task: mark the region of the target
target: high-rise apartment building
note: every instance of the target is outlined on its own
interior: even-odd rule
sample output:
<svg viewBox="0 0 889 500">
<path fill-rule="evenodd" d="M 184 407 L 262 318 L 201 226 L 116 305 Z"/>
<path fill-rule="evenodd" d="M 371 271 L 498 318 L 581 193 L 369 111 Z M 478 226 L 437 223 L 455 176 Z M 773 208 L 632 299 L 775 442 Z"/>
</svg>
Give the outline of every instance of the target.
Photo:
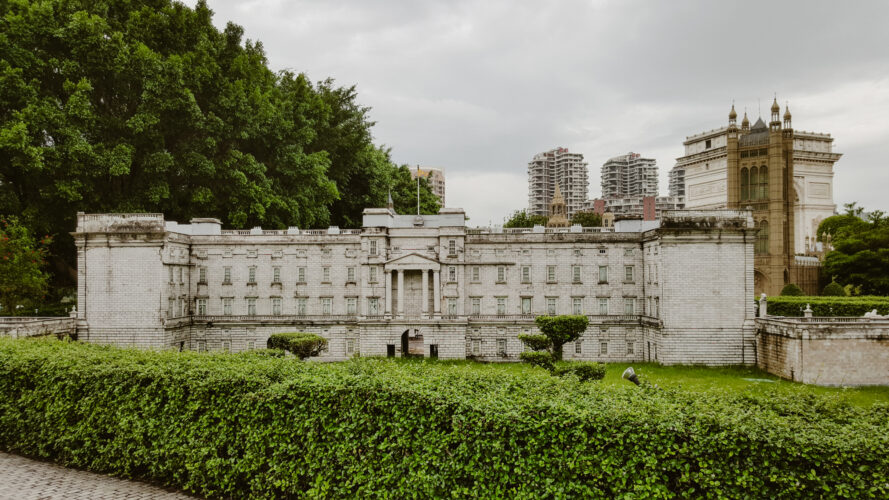
<svg viewBox="0 0 889 500">
<path fill-rule="evenodd" d="M 658 196 L 658 170 L 655 159 L 643 158 L 639 153 L 630 153 L 609 159 L 602 167 L 601 175 L 602 197 L 606 199 L 611 198 Z"/>
<path fill-rule="evenodd" d="M 442 207 L 446 206 L 445 203 L 445 177 L 442 169 L 438 168 L 424 168 L 419 165 L 410 169 L 412 179 L 416 179 L 418 176 L 426 179 L 432 191 L 439 199 Z"/>
<path fill-rule="evenodd" d="M 671 169 L 668 175 L 669 181 L 669 194 L 671 197 L 684 199 L 685 195 L 685 168 L 682 166 L 677 164 L 673 169 Z"/>
<path fill-rule="evenodd" d="M 583 161 L 583 155 L 579 153 L 570 153 L 567 148 L 559 148 L 537 154 L 528 165 L 529 189 L 529 214 L 548 216 L 549 208 L 555 194 L 557 183 L 564 198 L 569 220 L 578 211 L 582 210 L 588 195 L 588 182 L 587 163 Z"/>
</svg>

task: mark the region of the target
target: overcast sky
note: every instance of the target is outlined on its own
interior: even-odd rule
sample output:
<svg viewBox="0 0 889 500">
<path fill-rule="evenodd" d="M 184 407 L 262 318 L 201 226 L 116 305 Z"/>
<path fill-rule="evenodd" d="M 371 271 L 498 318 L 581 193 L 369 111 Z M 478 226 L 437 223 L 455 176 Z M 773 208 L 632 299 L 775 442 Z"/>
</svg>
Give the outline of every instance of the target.
<svg viewBox="0 0 889 500">
<path fill-rule="evenodd" d="M 600 195 L 599 168 L 607 158 L 632 151 L 658 160 L 662 196 L 667 194 L 667 174 L 683 151 L 684 137 L 725 125 L 732 100 L 755 121 L 761 108 L 767 114 L 774 93 L 783 107 L 789 101 L 795 129 L 831 133 L 836 151 L 844 155 L 835 167 L 834 199 L 840 209 L 848 201 L 889 212 L 889 1 L 720 2 L 652 1 L 521 2 L 517 1 L 382 1 L 209 0 L 218 28 L 231 21 L 244 27 L 247 38 L 262 41 L 272 70 L 291 69 L 316 81 L 332 76 L 341 86 L 357 85 L 360 103 L 372 107 L 375 141 L 391 148 L 395 162 L 445 168 L 448 206 L 465 208 L 474 225 L 502 222 L 505 215 L 527 206 L 527 163 L 536 153 L 560 146 L 582 153 L 589 164 L 590 198 Z"/>
</svg>

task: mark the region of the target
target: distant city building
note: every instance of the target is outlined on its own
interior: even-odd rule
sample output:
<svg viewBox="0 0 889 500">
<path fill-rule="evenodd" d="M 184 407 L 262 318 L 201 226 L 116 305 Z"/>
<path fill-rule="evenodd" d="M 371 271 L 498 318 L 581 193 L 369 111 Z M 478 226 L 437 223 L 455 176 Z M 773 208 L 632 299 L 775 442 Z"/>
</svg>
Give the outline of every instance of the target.
<svg viewBox="0 0 889 500">
<path fill-rule="evenodd" d="M 680 197 L 684 199 L 686 194 L 685 191 L 685 168 L 677 164 L 673 169 L 671 169 L 668 175 L 669 181 L 669 195 L 672 197 Z"/>
<path fill-rule="evenodd" d="M 732 106 L 727 126 L 688 137 L 684 143 L 686 155 L 677 159 L 676 169 L 684 169 L 686 192 L 685 202 L 687 209 L 752 208 L 759 236 L 755 248 L 755 291 L 777 294 L 786 283 L 795 283 L 811 294 L 817 294 L 817 259 L 814 267 L 810 257 L 802 256 L 812 248 L 818 225 L 835 211 L 832 189 L 834 163 L 842 156 L 832 150 L 833 139 L 829 134 L 796 131 L 792 128 L 790 111 L 786 108 L 782 123 L 779 105 L 775 99 L 771 108 L 771 119 L 768 125 L 760 117 L 752 127 L 745 112 L 740 130 L 736 122 L 737 114 Z"/>
<path fill-rule="evenodd" d="M 658 196 L 658 170 L 655 159 L 643 158 L 639 153 L 631 153 L 611 158 L 602 166 L 601 177 L 602 197 L 606 199 L 612 198 Z"/>
<path fill-rule="evenodd" d="M 560 188 L 565 202 L 568 220 L 572 217 L 576 211 L 580 211 L 587 200 L 588 192 L 588 181 L 587 164 L 583 160 L 583 155 L 578 153 L 570 153 L 567 148 L 559 148 L 537 154 L 528 165 L 529 187 L 529 215 L 548 215 L 550 205 L 555 195 L 556 187 Z"/>
<path fill-rule="evenodd" d="M 419 165 L 410 169 L 412 179 L 416 179 L 418 176 L 426 179 L 432 191 L 439 199 L 442 207 L 446 206 L 445 203 L 445 178 L 443 169 L 439 168 L 424 168 Z"/>
<path fill-rule="evenodd" d="M 682 197 L 665 196 L 661 197 L 647 196 L 645 197 L 630 197 L 589 200 L 585 205 L 585 209 L 600 214 L 611 213 L 620 218 L 642 218 L 646 220 L 653 220 L 660 217 L 664 210 L 681 210 L 684 204 Z"/>
</svg>

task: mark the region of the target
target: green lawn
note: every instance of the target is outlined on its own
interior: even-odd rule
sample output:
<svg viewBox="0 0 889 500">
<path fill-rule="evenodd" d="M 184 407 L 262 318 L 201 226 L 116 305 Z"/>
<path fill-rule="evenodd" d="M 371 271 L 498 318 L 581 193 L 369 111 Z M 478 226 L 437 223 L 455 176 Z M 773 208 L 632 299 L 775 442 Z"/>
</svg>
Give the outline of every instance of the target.
<svg viewBox="0 0 889 500">
<path fill-rule="evenodd" d="M 869 406 L 877 402 L 889 403 L 889 386 L 849 388 L 820 387 L 788 381 L 753 367 L 744 366 L 710 367 L 695 365 L 667 366 L 651 363 L 608 363 L 606 377 L 599 383 L 613 385 L 625 385 L 631 383 L 621 379 L 621 373 L 631 365 L 640 377 L 658 386 L 695 391 L 731 391 L 739 393 L 749 391 L 759 393 L 808 394 L 812 393 L 838 398 L 856 406 Z M 543 373 L 542 369 L 523 363 L 483 363 L 471 361 L 437 361 L 437 363 L 469 367 L 473 369 L 499 371 L 517 374 L 532 372 Z"/>
</svg>

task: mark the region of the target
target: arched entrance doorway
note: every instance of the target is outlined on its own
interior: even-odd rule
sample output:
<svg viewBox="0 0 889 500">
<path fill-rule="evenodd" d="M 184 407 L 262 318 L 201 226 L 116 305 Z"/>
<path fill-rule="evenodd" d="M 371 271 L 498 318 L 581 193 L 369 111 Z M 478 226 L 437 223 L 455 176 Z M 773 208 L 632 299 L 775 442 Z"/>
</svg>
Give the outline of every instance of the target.
<svg viewBox="0 0 889 500">
<path fill-rule="evenodd" d="M 403 357 L 425 357 L 424 339 L 420 330 L 416 328 L 409 328 L 402 333 L 401 338 L 401 349 Z"/>
</svg>

